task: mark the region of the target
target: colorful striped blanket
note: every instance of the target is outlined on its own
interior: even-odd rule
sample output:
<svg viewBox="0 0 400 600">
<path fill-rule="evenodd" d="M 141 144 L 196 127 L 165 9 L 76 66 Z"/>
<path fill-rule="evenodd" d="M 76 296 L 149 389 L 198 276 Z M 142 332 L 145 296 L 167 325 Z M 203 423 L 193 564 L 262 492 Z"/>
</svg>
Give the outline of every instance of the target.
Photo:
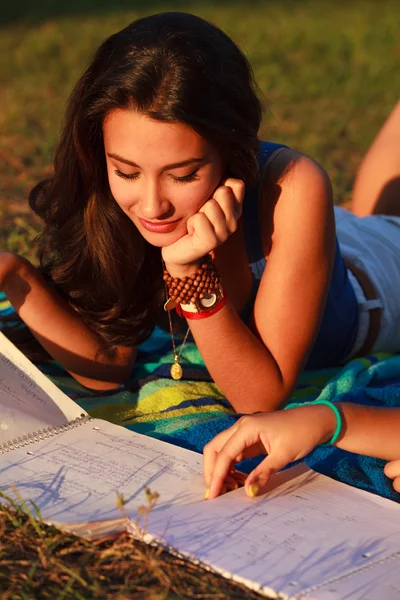
<svg viewBox="0 0 400 600">
<path fill-rule="evenodd" d="M 217 386 L 211 380 L 194 343 L 187 343 L 180 361 L 183 367 L 184 377 L 178 381 L 171 379 L 169 372 L 173 359 L 170 334 L 156 328 L 150 339 L 139 348 L 138 357 L 130 378 L 118 389 L 101 393 L 88 390 L 70 376 L 56 362 L 37 365 L 63 391 L 93 416 L 111 421 L 132 430 L 201 452 L 205 444 L 219 432 L 231 425 L 240 415 L 235 414 Z M 400 406 L 400 355 L 377 354 L 349 362 L 346 367 L 305 372 L 301 377 L 292 398 L 295 402 L 308 401 L 320 397 L 335 401 L 343 400 L 379 406 Z M 306 458 L 306 462 L 316 470 L 350 484 L 399 501 L 400 495 L 393 491 L 390 481 L 383 473 L 384 461 L 354 454 L 330 447 L 318 447 Z M 12 309 L 3 294 L 0 298 L 0 315 L 12 314 Z M 247 471 L 254 465 L 255 461 L 246 461 L 240 466 Z"/>
</svg>

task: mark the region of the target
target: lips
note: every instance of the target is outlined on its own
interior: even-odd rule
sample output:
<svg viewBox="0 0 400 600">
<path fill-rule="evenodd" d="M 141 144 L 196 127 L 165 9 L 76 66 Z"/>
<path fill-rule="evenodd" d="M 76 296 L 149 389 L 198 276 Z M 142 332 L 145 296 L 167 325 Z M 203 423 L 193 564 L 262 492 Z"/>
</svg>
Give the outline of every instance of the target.
<svg viewBox="0 0 400 600">
<path fill-rule="evenodd" d="M 160 221 L 156 222 L 152 221 L 148 221 L 144 219 L 138 218 L 144 228 L 149 231 L 156 233 L 168 233 L 174 230 L 181 219 L 173 221 L 164 222 Z"/>
</svg>

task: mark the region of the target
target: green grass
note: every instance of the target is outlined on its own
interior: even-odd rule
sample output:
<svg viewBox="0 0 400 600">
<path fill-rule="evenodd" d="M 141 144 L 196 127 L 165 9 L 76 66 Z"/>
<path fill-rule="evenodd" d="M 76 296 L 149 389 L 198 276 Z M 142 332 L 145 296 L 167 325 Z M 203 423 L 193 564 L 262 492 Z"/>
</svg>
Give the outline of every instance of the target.
<svg viewBox="0 0 400 600">
<path fill-rule="evenodd" d="M 104 38 L 139 15 L 168 8 L 193 11 L 223 27 L 245 50 L 253 65 L 258 82 L 269 107 L 263 129 L 264 137 L 283 142 L 312 156 L 321 162 L 332 177 L 338 203 L 349 199 L 352 181 L 361 158 L 395 101 L 398 93 L 395 85 L 400 57 L 398 30 L 400 10 L 397 0 L 369 0 L 348 2 L 312 0 L 281 0 L 274 2 L 219 2 L 216 9 L 209 1 L 195 2 L 150 2 L 150 10 L 131 10 L 130 5 L 142 6 L 144 2 L 111 2 L 71 1 L 64 13 L 61 3 L 41 0 L 31 3 L 25 0 L 25 12 L 18 16 L 11 2 L 0 8 L 0 23 L 6 23 L 0 31 L 0 200 L 9 204 L 26 203 L 27 196 L 34 183 L 48 174 L 62 116 L 64 103 L 72 87 L 93 51 Z M 122 8 L 111 10 L 112 5 Z"/>
<path fill-rule="evenodd" d="M 34 239 L 40 224 L 28 213 L 27 198 L 31 187 L 51 171 L 52 155 L 61 123 L 64 103 L 74 83 L 98 44 L 106 37 L 139 16 L 163 10 L 183 10 L 196 13 L 218 24 L 241 45 L 250 59 L 268 107 L 263 128 L 263 138 L 285 143 L 319 160 L 332 177 L 337 204 L 350 199 L 353 179 L 362 156 L 396 101 L 400 48 L 398 30 L 400 7 L 398 0 L 331 0 L 238 0 L 190 2 L 157 2 L 153 0 L 34 0 L 0 3 L 0 243 L 2 248 L 18 252 L 34 260 Z M 232 587 L 227 583 L 135 543 L 127 538 L 90 545 L 40 525 L 40 534 L 30 521 L 9 511 L 0 511 L 0 597 L 14 599 L 49 598 L 153 598 L 209 598 L 250 598 L 255 596 Z"/>
</svg>

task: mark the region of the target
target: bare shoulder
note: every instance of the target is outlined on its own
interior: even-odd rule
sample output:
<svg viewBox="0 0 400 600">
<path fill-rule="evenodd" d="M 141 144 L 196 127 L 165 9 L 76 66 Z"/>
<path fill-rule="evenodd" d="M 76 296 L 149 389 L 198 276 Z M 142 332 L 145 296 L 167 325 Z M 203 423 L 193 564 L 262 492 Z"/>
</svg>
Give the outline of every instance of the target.
<svg viewBox="0 0 400 600">
<path fill-rule="evenodd" d="M 320 192 L 331 192 L 331 183 L 328 175 L 325 170 L 318 162 L 307 156 L 289 148 L 285 148 L 275 152 L 265 166 L 262 176 L 262 192 L 267 194 L 271 186 L 279 186 L 282 192 L 295 187 L 300 191 L 305 188 L 309 193 L 314 190 L 317 194 Z M 314 193 L 306 195 L 314 196 Z"/>
<path fill-rule="evenodd" d="M 332 187 L 329 177 L 325 170 L 319 163 L 307 156 L 289 148 L 275 152 L 267 163 L 262 174 L 260 209 L 260 219 L 263 225 L 263 238 L 275 239 L 281 230 L 285 230 L 297 222 L 309 223 L 310 227 L 315 226 L 323 227 L 330 223 L 331 228 L 334 221 Z"/>
</svg>

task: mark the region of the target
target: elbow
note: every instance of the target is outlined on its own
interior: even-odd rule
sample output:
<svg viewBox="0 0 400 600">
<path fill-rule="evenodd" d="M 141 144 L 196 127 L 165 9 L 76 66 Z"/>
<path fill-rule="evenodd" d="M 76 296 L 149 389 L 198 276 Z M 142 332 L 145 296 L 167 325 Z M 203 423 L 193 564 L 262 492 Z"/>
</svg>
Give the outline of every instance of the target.
<svg viewBox="0 0 400 600">
<path fill-rule="evenodd" d="M 131 373 L 131 368 L 127 369 L 123 374 L 121 371 L 121 367 L 119 366 L 117 375 L 110 372 L 106 378 L 104 372 L 102 379 L 86 376 L 69 371 L 69 374 L 81 385 L 90 391 L 105 392 L 119 389 L 128 379 Z"/>
<path fill-rule="evenodd" d="M 262 412 L 272 412 L 280 409 L 286 404 L 290 397 L 292 389 L 288 390 L 282 384 L 277 388 L 271 386 L 268 390 L 268 383 L 259 392 L 255 391 L 252 391 L 248 388 L 238 396 L 234 397 L 228 399 L 234 409 L 237 413 L 248 414 L 252 414 Z"/>
<path fill-rule="evenodd" d="M 114 358 L 115 363 L 105 362 L 101 363 L 97 362 L 93 364 L 93 362 L 87 363 L 85 369 L 81 368 L 79 373 L 77 369 L 67 370 L 81 385 L 91 391 L 105 392 L 119 389 L 127 381 L 131 375 L 136 355 L 136 349 L 125 349 L 121 348 L 117 350 L 117 354 Z"/>
<path fill-rule="evenodd" d="M 263 377 L 256 382 L 251 386 L 246 382 L 244 386 L 235 385 L 235 391 L 227 397 L 236 412 L 244 414 L 252 414 L 260 412 L 271 412 L 282 409 L 289 401 L 296 386 L 297 378 L 293 375 L 285 378 L 281 370 L 277 367 L 274 376 L 268 379 Z"/>
<path fill-rule="evenodd" d="M 124 383 L 125 382 L 118 383 L 114 383 L 99 381 L 92 381 L 94 382 L 86 383 L 80 382 L 81 384 L 82 385 L 91 391 L 105 392 L 119 389 Z"/>
<path fill-rule="evenodd" d="M 95 391 L 102 392 L 116 390 L 121 387 L 124 383 L 124 381 L 109 381 L 97 380 L 79 376 L 73 373 L 69 372 L 74 378 L 78 383 L 90 391 Z"/>
</svg>

